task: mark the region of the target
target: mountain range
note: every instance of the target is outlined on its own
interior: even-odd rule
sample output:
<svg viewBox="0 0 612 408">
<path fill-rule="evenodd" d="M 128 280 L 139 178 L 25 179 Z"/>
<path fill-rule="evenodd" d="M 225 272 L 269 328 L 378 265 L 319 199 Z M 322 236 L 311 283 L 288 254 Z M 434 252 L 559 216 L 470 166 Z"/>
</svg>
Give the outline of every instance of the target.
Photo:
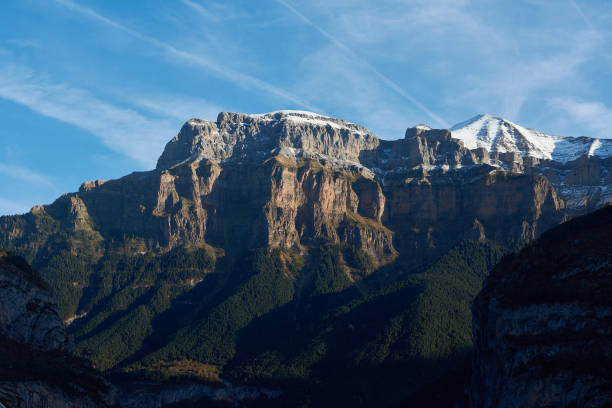
<svg viewBox="0 0 612 408">
<path fill-rule="evenodd" d="M 360 125 L 304 111 L 280 111 L 264 114 L 220 113 L 215 122 L 191 118 L 166 146 L 154 170 L 129 174 L 119 179 L 85 182 L 76 193 L 63 194 L 53 204 L 34 207 L 28 214 L 0 217 L 0 246 L 22 256 L 36 268 L 58 296 L 59 313 L 75 339 L 77 355 L 126 383 L 143 377 L 154 383 L 200 380 L 218 388 L 228 382 L 278 392 L 269 404 L 335 405 L 341 402 L 362 405 L 398 403 L 469 360 L 472 341 L 470 306 L 489 270 L 507 253 L 520 248 L 558 224 L 601 207 L 612 200 L 612 140 L 556 137 L 521 127 L 504 119 L 481 115 L 447 130 L 418 125 L 396 140 L 382 140 Z"/>
</svg>

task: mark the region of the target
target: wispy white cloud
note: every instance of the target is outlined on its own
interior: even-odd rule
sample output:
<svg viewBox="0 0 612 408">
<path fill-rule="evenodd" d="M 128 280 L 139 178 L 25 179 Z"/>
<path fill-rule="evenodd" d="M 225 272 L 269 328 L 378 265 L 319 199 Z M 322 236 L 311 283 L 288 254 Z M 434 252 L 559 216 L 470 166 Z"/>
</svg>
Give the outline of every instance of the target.
<svg viewBox="0 0 612 408">
<path fill-rule="evenodd" d="M 1 197 L 0 198 L 0 216 L 5 215 L 22 214 L 28 212 L 30 207 L 24 204 L 20 203 Z"/>
<path fill-rule="evenodd" d="M 333 45 L 329 45 L 311 53 L 305 55 L 299 68 L 304 73 L 302 79 L 299 83 L 300 91 L 312 98 L 318 100 L 324 100 L 329 108 L 327 113 L 358 123 L 376 131 L 379 136 L 384 138 L 395 139 L 402 136 L 407 126 L 422 121 L 420 112 L 411 105 L 407 108 L 399 96 L 393 94 L 389 95 L 388 89 L 378 82 L 371 79 L 371 73 L 366 69 L 357 69 L 351 62 L 350 58 L 341 53 L 333 52 Z"/>
<path fill-rule="evenodd" d="M 216 21 L 218 20 L 218 16 L 214 13 L 206 8 L 201 4 L 197 2 L 188 0 L 182 0 L 183 4 L 187 5 L 189 7 L 201 16 L 205 18 L 206 19 Z"/>
<path fill-rule="evenodd" d="M 7 44 L 21 48 L 38 48 L 41 46 L 39 40 L 27 39 L 21 38 L 23 39 L 9 39 L 5 41 Z"/>
<path fill-rule="evenodd" d="M 208 8 L 204 6 L 196 1 L 186 0 L 182 0 L 183 4 L 190 8 L 203 18 L 210 21 L 217 22 L 221 19 L 218 13 L 216 13 Z"/>
<path fill-rule="evenodd" d="M 579 101 L 566 97 L 558 97 L 552 99 L 549 103 L 549 108 L 555 110 L 561 110 L 561 114 L 569 117 L 571 121 L 579 123 L 586 132 L 589 132 L 588 136 L 594 136 L 602 138 L 612 138 L 612 109 L 600 102 L 596 101 Z"/>
<path fill-rule="evenodd" d="M 449 124 L 443 119 L 432 111 L 416 98 L 407 92 L 394 81 L 386 75 L 381 72 L 369 62 L 358 54 L 351 48 L 339 39 L 315 23 L 299 11 L 285 0 L 275 0 L 287 9 L 305 23 L 312 27 L 337 47 L 349 55 L 352 59 L 361 64 L 373 73 L 377 79 L 381 81 L 393 91 L 410 102 L 436 122 L 436 124 L 445 127 L 449 127 Z"/>
<path fill-rule="evenodd" d="M 571 5 L 576 11 L 578 14 L 583 20 L 587 26 L 592 28 L 593 26 L 590 20 L 587 18 L 582 9 L 577 3 L 575 0 L 568 0 Z"/>
<path fill-rule="evenodd" d="M 122 97 L 131 104 L 137 107 L 145 110 L 157 116 L 174 118 L 181 121 L 186 121 L 191 118 L 200 118 L 215 121 L 217 116 L 223 109 L 218 105 L 204 99 L 194 98 L 181 95 L 170 94 L 166 93 L 162 94 L 152 94 L 145 92 L 131 92 L 130 94 L 122 93 Z"/>
<path fill-rule="evenodd" d="M 99 137 L 101 141 L 112 149 L 122 153 L 147 166 L 152 166 L 167 140 L 176 133 L 176 127 L 170 120 L 150 119 L 135 110 L 119 107 L 103 101 L 84 89 L 76 88 L 60 83 L 54 83 L 40 77 L 27 67 L 10 64 L 0 65 L 0 97 L 25 106 L 40 114 L 74 125 Z"/>
<path fill-rule="evenodd" d="M 202 17 L 210 21 L 217 22 L 241 19 L 245 19 L 248 18 L 248 14 L 247 10 L 236 7 L 233 7 L 231 3 L 220 1 L 212 1 L 208 0 L 202 5 L 202 1 L 194 0 L 182 0 L 182 3 L 189 7 Z"/>
<path fill-rule="evenodd" d="M 303 59 L 311 62 L 316 55 L 320 64 L 341 64 L 335 54 L 344 47 L 359 51 L 359 56 L 366 60 L 377 61 L 377 66 L 385 66 L 389 77 L 406 84 L 441 116 L 457 121 L 476 113 L 495 113 L 520 122 L 540 115 L 536 104 L 553 95 L 589 95 L 595 87 L 587 68 L 594 61 L 605 61 L 609 48 L 610 33 L 591 24 L 584 25 L 576 16 L 588 23 L 588 16 L 607 15 L 579 8 L 586 3 L 531 0 L 491 7 L 490 2 L 475 0 L 417 0 L 409 2 L 398 0 L 381 0 L 375 3 L 365 0 L 313 0 L 303 13 L 314 16 L 330 29 L 320 33 L 336 45 L 336 51 L 324 46 Z M 346 80 L 337 82 L 337 92 L 346 94 L 345 104 L 356 104 L 351 99 L 364 88 L 374 88 L 375 75 L 365 76 L 357 63 L 347 60 L 344 67 Z M 371 111 L 391 102 L 396 111 L 405 112 L 406 104 L 389 97 L 389 92 L 378 90 L 370 95 L 383 98 L 371 102 Z M 348 76 L 363 78 L 366 82 L 360 81 L 357 89 L 347 89 Z M 326 74 L 315 67 L 309 73 L 318 79 Z M 545 122 L 540 125 L 531 121 L 531 125 L 547 127 Z M 285 0 L 276 0 L 282 4 L 292 4 Z"/>
<path fill-rule="evenodd" d="M 56 193 L 58 190 L 54 183 L 50 179 L 50 178 L 25 167 L 6 164 L 0 163 L 0 174 L 26 183 L 53 190 Z"/>
<path fill-rule="evenodd" d="M 492 111 L 512 120 L 518 120 L 524 105 L 532 98 L 534 93 L 547 87 L 554 86 L 567 90 L 569 86 L 576 86 L 581 80 L 579 72 L 580 65 L 587 61 L 597 48 L 601 40 L 597 32 L 589 31 L 575 36 L 572 42 L 567 44 L 567 48 L 559 50 L 556 54 L 530 58 L 526 60 L 517 59 L 517 63 L 500 66 L 486 74 L 475 73 L 465 77 L 465 82 L 468 86 L 467 90 L 448 98 L 448 103 L 455 105 L 466 104 L 476 107 L 479 112 L 485 113 Z"/>
<path fill-rule="evenodd" d="M 69 0 L 56 0 L 57 3 L 71 10 L 79 13 L 108 26 L 120 31 L 163 51 L 172 57 L 177 58 L 205 69 L 216 76 L 245 88 L 261 90 L 269 94 L 290 102 L 307 109 L 318 110 L 312 104 L 293 94 L 280 87 L 250 75 L 220 64 L 213 59 L 203 54 L 194 54 L 180 49 L 166 42 L 142 33 L 104 16 L 90 8 L 81 5 Z"/>
</svg>

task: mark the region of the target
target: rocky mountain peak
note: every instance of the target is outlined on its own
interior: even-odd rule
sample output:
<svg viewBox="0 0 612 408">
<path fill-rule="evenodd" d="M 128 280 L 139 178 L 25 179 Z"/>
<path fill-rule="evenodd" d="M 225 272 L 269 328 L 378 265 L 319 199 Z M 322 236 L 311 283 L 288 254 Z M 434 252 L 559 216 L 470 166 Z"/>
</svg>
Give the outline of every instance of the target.
<svg viewBox="0 0 612 408">
<path fill-rule="evenodd" d="M 464 122 L 459 123 L 451 128 L 452 137 L 462 141 L 468 149 L 484 148 L 491 153 L 514 153 L 524 157 L 529 157 L 546 160 L 551 160 L 562 163 L 574 160 L 584 155 L 589 156 L 606 157 L 612 155 L 612 140 L 584 137 L 570 137 L 554 136 L 521 126 L 506 119 L 486 114 L 480 114 Z"/>
<path fill-rule="evenodd" d="M 431 141 L 451 141 L 451 132 L 446 129 L 434 129 L 426 125 L 419 124 L 419 125 L 407 129 L 405 133 L 405 139 L 412 139 L 418 137 L 423 137 Z"/>
<path fill-rule="evenodd" d="M 358 163 L 361 150 L 374 150 L 380 142 L 374 133 L 359 125 L 342 120 L 305 111 L 277 111 L 263 114 L 246 114 L 227 112 L 220 112 L 216 122 L 199 119 L 192 119 L 186 122 L 179 133 L 167 145 L 158 161 L 157 168 L 167 168 L 187 160 L 208 159 L 219 163 L 232 160 L 261 159 L 277 153 L 281 148 L 285 154 L 294 155 L 307 154 Z"/>
</svg>

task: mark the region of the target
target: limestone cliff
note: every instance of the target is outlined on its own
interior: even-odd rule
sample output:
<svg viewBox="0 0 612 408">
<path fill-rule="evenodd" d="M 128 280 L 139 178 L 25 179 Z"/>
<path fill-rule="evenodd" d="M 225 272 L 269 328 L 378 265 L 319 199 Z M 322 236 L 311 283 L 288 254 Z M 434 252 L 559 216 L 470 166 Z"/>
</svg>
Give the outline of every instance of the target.
<svg viewBox="0 0 612 408">
<path fill-rule="evenodd" d="M 59 350 L 70 351 L 73 347 L 72 341 L 67 333 L 59 316 L 55 298 L 48 287 L 39 276 L 22 258 L 0 251 L 0 335 L 21 343 L 26 343 L 34 348 L 45 351 Z"/>
<path fill-rule="evenodd" d="M 501 249 L 526 244 L 560 222 L 603 205 L 609 198 L 611 157 L 587 154 L 562 161 L 526 155 L 521 151 L 473 146 L 455 137 L 453 131 L 418 126 L 407 130 L 403 138 L 394 141 L 382 140 L 362 126 L 309 112 L 283 111 L 257 115 L 222 112 L 214 122 L 191 118 L 166 146 L 154 170 L 129 174 L 119 179 L 84 182 L 78 192 L 65 194 L 49 205 L 36 206 L 25 215 L 0 217 L 0 245 L 24 256 L 46 279 L 58 297 L 60 314 L 77 340 L 77 352 L 103 369 L 126 368 L 132 364 L 148 366 L 167 358 L 223 365 L 232 355 L 238 333 L 246 333 L 253 320 L 271 318 L 270 327 L 281 328 L 301 339 L 304 326 L 332 312 L 326 309 L 346 296 L 366 299 L 372 291 L 428 268 L 463 242 L 482 249 L 479 263 L 488 265 Z M 434 288 L 450 292 L 435 299 L 459 296 L 461 304 L 446 304 L 438 314 L 449 316 L 461 309 L 464 320 L 469 321 L 468 305 L 486 270 L 468 277 L 467 289 L 455 280 L 428 288 L 411 280 L 408 298 Z M 452 347 L 469 342 L 469 322 L 455 330 L 439 328 Z M 407 298 L 389 303 L 401 309 Z M 434 292 L 423 293 L 422 301 L 426 304 Z M 372 317 L 358 329 L 370 330 Z M 372 329 L 371 336 L 390 336 Z M 406 326 L 419 315 L 406 316 Z M 352 320 L 341 326 L 354 330 Z M 371 341 L 374 348 L 383 342 Z"/>
<path fill-rule="evenodd" d="M 404 139 L 385 141 L 359 125 L 303 111 L 281 111 L 258 115 L 221 112 L 215 123 L 192 118 L 167 145 L 155 170 L 133 173 L 117 180 L 85 182 L 77 192 L 64 195 L 50 205 L 34 207 L 28 215 L 0 218 L 0 244 L 21 253 L 47 276 L 49 264 L 60 250 L 86 263 L 77 277 L 50 279 L 64 307 L 64 297 L 76 298 L 61 316 L 69 319 L 88 311 L 78 307 L 79 299 L 96 284 L 89 278 L 91 268 L 110 251 L 162 254 L 178 247 L 216 248 L 217 253 L 238 254 L 247 249 L 265 247 L 291 249 L 305 255 L 310 247 L 327 241 L 353 246 L 368 254 L 378 266 L 401 256 L 415 265 L 425 264 L 466 238 L 490 239 L 512 242 L 526 242 L 567 218 L 602 205 L 608 196 L 598 183 L 608 186 L 610 158 L 584 157 L 566 163 L 546 162 L 512 153 L 476 148 L 470 150 L 448 130 L 431 129 L 423 126 L 407 129 Z"/>
<path fill-rule="evenodd" d="M 22 258 L 0 250 L 0 405 L 13 408 L 25 408 L 46 406 L 79 407 L 97 407 L 110 406 L 111 400 L 108 384 L 97 374 L 69 355 L 74 346 L 59 316 L 55 299 L 49 288 L 39 275 Z"/>
<path fill-rule="evenodd" d="M 612 401 L 612 302 L 610 296 L 612 289 L 612 252 L 609 241 L 609 233 L 612 229 L 612 205 L 591 214 L 575 219 L 544 233 L 541 238 L 517 254 L 506 257 L 491 273 L 473 306 L 474 352 L 471 406 L 475 408 L 496 407 L 608 407 Z"/>
</svg>

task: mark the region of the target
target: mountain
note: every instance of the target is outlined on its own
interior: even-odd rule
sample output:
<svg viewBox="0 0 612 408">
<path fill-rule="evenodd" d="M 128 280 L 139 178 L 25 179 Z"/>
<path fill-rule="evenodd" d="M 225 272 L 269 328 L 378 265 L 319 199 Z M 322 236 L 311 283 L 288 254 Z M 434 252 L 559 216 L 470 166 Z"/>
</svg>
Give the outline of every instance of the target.
<svg viewBox="0 0 612 408">
<path fill-rule="evenodd" d="M 612 304 L 610 296 L 612 289 L 612 251 L 609 241 L 609 234 L 612 229 L 612 205 L 591 214 L 574 219 L 548 231 L 519 253 L 507 256 L 494 268 L 474 303 L 473 314 L 475 348 L 473 379 L 471 390 L 471 406 L 475 408 L 494 407 L 608 407 L 612 400 Z"/>
<path fill-rule="evenodd" d="M 538 131 L 526 128 L 505 119 L 484 114 L 481 114 L 467 121 L 459 123 L 451 128 L 452 137 L 461 140 L 467 148 L 472 149 L 483 148 L 492 153 L 517 153 L 521 156 L 559 162 L 564 164 L 570 161 L 575 160 L 584 155 L 604 158 L 612 155 L 612 140 L 584 137 L 565 137 L 548 135 Z"/>
<path fill-rule="evenodd" d="M 603 139 L 584 137 L 567 137 L 553 136 L 520 126 L 505 119 L 488 115 L 480 115 L 451 127 L 452 138 L 459 140 L 469 149 L 485 149 L 490 155 L 492 163 L 513 171 L 532 172 L 545 175 L 554 186 L 558 194 L 564 200 L 567 208 L 581 208 L 588 207 L 592 210 L 599 207 L 612 199 L 612 173 L 608 173 L 612 152 L 612 139 Z"/>
<path fill-rule="evenodd" d="M 38 273 L 31 268 L 23 258 L 0 250 L 0 405 L 10 407 L 59 406 L 68 407 L 105 407 L 111 404 L 110 386 L 101 376 L 70 355 L 74 345 L 59 317 L 58 310 L 53 294 Z"/>
<path fill-rule="evenodd" d="M 466 360 L 472 346 L 470 305 L 489 269 L 508 251 L 518 248 L 563 221 L 604 205 L 611 157 L 585 156 L 564 163 L 478 148 L 470 149 L 450 131 L 419 126 L 408 129 L 402 139 L 386 141 L 359 125 L 305 111 L 280 111 L 264 114 L 220 113 L 215 122 L 191 118 L 167 145 L 153 171 L 136 172 L 116 180 L 85 182 L 77 192 L 63 195 L 50 205 L 36 206 L 27 214 L 0 218 L 0 245 L 25 257 L 43 276 L 57 294 L 60 314 L 75 337 L 77 354 L 104 370 L 134 378 L 162 379 L 196 377 L 217 388 L 225 381 L 280 391 L 277 404 L 308 403 L 323 406 L 342 401 L 362 405 L 397 402 Z"/>
</svg>

